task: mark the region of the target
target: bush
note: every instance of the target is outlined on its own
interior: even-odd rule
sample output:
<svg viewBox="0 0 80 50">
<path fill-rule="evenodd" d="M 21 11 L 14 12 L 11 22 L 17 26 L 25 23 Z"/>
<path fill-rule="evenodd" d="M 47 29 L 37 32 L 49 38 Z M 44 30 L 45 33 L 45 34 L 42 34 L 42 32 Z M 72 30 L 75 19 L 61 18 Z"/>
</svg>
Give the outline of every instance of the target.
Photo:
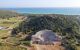
<svg viewBox="0 0 80 50">
<path fill-rule="evenodd" d="M 22 41 L 21 44 L 24 45 L 30 46 L 30 41 Z"/>
<path fill-rule="evenodd" d="M 2 46 L 2 43 L 0 43 L 0 46 Z"/>
</svg>

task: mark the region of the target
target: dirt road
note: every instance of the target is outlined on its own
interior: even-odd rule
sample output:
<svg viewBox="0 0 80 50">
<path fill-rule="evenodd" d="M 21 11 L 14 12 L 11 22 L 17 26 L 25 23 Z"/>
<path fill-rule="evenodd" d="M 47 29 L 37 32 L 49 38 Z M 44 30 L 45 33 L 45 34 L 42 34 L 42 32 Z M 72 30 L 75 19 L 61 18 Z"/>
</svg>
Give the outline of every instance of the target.
<svg viewBox="0 0 80 50">
<path fill-rule="evenodd" d="M 35 44 L 34 46 L 36 50 L 65 50 L 64 47 L 56 45 L 41 45 Z"/>
</svg>

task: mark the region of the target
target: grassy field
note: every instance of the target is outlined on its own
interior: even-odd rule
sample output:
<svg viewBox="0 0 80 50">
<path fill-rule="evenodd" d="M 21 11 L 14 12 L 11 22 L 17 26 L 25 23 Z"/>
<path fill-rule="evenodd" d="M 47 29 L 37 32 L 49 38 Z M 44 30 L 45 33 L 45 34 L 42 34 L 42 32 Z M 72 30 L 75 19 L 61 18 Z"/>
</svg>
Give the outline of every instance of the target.
<svg viewBox="0 0 80 50">
<path fill-rule="evenodd" d="M 8 33 L 8 30 L 0 30 L 0 39 L 3 37 L 5 37 L 9 35 L 11 33 Z"/>
<path fill-rule="evenodd" d="M 22 19 L 20 19 L 17 17 L 11 17 L 13 18 L 5 19 L 0 19 L 0 26 L 9 27 L 11 26 L 12 28 L 14 24 L 15 27 L 20 21 L 21 23 Z"/>
<path fill-rule="evenodd" d="M 9 31 L 11 30 L 8 29 L 12 29 L 18 26 L 21 21 L 22 21 L 24 20 L 17 18 L 19 17 L 11 17 L 13 18 L 5 19 L 0 18 L 0 26 L 5 27 L 5 30 L 0 30 L 0 37 L 4 36 L 9 35 Z"/>
<path fill-rule="evenodd" d="M 4 19 L 0 18 L 0 27 L 5 27 L 5 29 L 0 29 L 0 43 L 1 43 L 0 46 L 0 50 L 28 50 L 25 48 L 23 48 L 19 46 L 15 46 L 7 44 L 2 44 L 1 40 L 2 41 L 3 41 L 5 40 L 1 38 L 6 37 L 11 34 L 8 32 L 12 30 L 9 29 L 12 29 L 18 26 L 19 24 L 19 23 L 23 21 L 24 20 L 20 18 L 22 17 L 11 17 L 13 18 Z"/>
<path fill-rule="evenodd" d="M 19 46 L 15 46 L 8 44 L 0 44 L 0 50 L 27 50 L 27 49 Z"/>
</svg>

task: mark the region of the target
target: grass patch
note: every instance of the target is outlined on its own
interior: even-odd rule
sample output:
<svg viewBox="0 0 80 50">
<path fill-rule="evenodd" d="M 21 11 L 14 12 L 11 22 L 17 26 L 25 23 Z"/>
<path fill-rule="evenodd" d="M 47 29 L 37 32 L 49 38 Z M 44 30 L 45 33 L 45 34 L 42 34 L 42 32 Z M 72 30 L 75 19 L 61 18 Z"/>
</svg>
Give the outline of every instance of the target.
<svg viewBox="0 0 80 50">
<path fill-rule="evenodd" d="M 19 21 L 18 17 L 11 17 L 13 18 L 5 19 L 0 19 L 0 26 L 8 27 L 12 27 L 10 26 L 14 27 L 15 26 L 18 24 L 22 21 L 24 21 L 20 19 Z M 14 25 L 14 26 L 13 26 L 13 25 Z"/>
<path fill-rule="evenodd" d="M 1 44 L 0 46 L 0 50 L 27 50 L 27 49 L 19 46 L 15 46 L 8 44 Z"/>
<path fill-rule="evenodd" d="M 11 17 L 13 18 L 5 19 L 1 19 L 0 17 L 0 26 L 7 27 L 6 29 L 0 30 L 0 42 L 3 42 L 6 37 L 9 37 L 7 36 L 11 34 L 8 32 L 12 30 L 8 30 L 11 28 L 12 29 L 18 26 L 20 22 L 24 21 L 22 19 L 18 19 L 18 17 Z M 25 48 L 21 47 L 18 45 L 14 46 L 14 45 L 5 44 L 4 42 L 4 44 L 0 43 L 0 50 L 28 50 Z M 19 39 L 12 37 L 14 38 L 10 38 L 9 41 L 10 42 L 14 44 L 18 44 L 19 43 Z"/>
<path fill-rule="evenodd" d="M 24 21 L 22 19 L 18 19 L 18 17 L 12 17 L 8 19 L 4 19 L 0 18 L 0 26 L 7 27 L 6 30 L 0 30 L 0 38 L 4 37 L 5 36 L 9 35 L 9 31 L 11 31 L 7 29 L 12 29 L 18 26 L 21 21 Z"/>
<path fill-rule="evenodd" d="M 9 35 L 8 30 L 0 30 L 0 38 L 5 37 Z"/>
<path fill-rule="evenodd" d="M 21 44 L 27 46 L 31 46 L 30 41 L 21 41 Z"/>
</svg>

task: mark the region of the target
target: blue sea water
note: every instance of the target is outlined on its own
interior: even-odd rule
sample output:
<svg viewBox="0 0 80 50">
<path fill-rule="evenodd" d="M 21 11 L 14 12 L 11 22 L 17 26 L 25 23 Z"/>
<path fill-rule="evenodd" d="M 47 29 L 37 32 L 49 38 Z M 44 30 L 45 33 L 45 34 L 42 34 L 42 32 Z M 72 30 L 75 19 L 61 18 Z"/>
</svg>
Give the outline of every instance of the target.
<svg viewBox="0 0 80 50">
<path fill-rule="evenodd" d="M 24 13 L 37 14 L 59 14 L 72 15 L 80 15 L 80 8 L 0 8 L 0 10 L 13 10 L 19 13 Z"/>
</svg>

